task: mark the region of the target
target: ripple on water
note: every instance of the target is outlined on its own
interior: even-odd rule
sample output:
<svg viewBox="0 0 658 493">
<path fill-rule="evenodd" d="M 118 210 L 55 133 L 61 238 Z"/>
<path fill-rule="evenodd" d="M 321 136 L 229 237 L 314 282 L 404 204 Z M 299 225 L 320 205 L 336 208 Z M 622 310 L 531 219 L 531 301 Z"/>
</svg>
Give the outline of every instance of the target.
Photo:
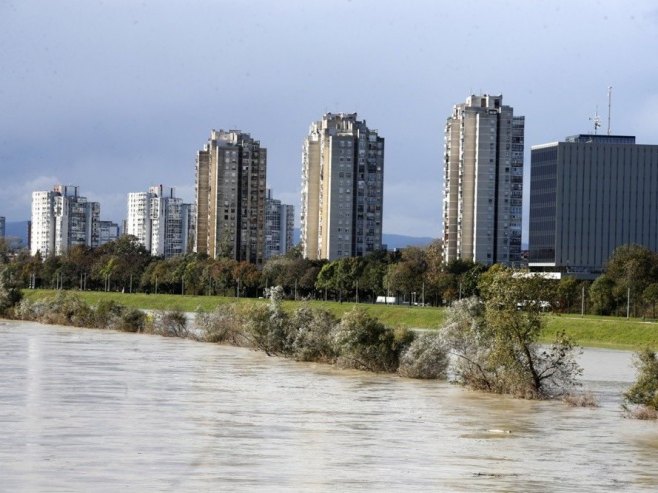
<svg viewBox="0 0 658 493">
<path fill-rule="evenodd" d="M 158 337 L 11 322 L 1 325 L 0 385 L 0 478 L 6 491 L 115 491 L 123 488 L 135 491 L 364 491 L 654 491 L 658 485 L 655 460 L 658 449 L 658 425 L 621 418 L 620 395 L 633 377 L 628 352 L 584 351 L 585 386 L 601 400 L 600 409 L 570 408 L 559 402 L 524 401 L 466 391 L 443 382 L 418 381 L 271 358 L 249 350 Z"/>
</svg>

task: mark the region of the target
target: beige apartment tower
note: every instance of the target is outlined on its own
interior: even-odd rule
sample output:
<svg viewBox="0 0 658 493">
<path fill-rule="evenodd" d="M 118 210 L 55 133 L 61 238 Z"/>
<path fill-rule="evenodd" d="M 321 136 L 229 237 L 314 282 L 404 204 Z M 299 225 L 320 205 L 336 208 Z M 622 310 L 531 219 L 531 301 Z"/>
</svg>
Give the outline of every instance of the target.
<svg viewBox="0 0 658 493">
<path fill-rule="evenodd" d="M 196 214 L 194 240 L 194 252 L 205 253 L 214 258 L 225 257 L 262 265 L 264 257 L 266 178 L 267 150 L 260 146 L 260 142 L 251 138 L 249 134 L 236 130 L 212 130 L 210 138 L 204 148 L 197 153 L 196 166 Z"/>
<path fill-rule="evenodd" d="M 323 119 L 312 124 L 303 146 L 302 164 L 301 219 L 301 239 L 304 257 L 311 259 L 327 259 L 332 260 L 343 257 L 362 256 L 382 248 L 383 183 L 384 169 L 384 140 L 376 131 L 368 128 L 365 121 L 359 121 L 356 114 L 324 114 Z"/>
<path fill-rule="evenodd" d="M 479 96 L 471 95 L 464 104 L 455 105 L 445 127 L 443 215 L 443 232 L 444 260 L 448 262 L 457 259 L 469 260 L 488 265 L 495 263 L 515 265 L 521 262 L 521 243 L 524 133 L 524 116 L 513 116 L 513 107 L 502 105 L 502 96 L 485 95 Z"/>
</svg>

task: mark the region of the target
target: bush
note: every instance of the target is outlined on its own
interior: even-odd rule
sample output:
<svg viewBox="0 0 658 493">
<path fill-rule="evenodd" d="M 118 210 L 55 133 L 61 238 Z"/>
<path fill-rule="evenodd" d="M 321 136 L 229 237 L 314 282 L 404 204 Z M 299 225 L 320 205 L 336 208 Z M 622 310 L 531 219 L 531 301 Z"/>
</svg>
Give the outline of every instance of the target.
<svg viewBox="0 0 658 493">
<path fill-rule="evenodd" d="M 155 315 L 151 329 L 152 333 L 168 337 L 179 337 L 184 338 L 189 336 L 189 331 L 187 327 L 187 318 L 185 314 L 182 310 L 176 308 L 170 311 L 165 311 L 159 312 Z"/>
<path fill-rule="evenodd" d="M 570 393 L 563 396 L 562 400 L 568 405 L 572 407 L 599 407 L 599 402 L 595 395 L 591 392 L 587 392 L 583 393 Z"/>
<path fill-rule="evenodd" d="M 52 298 L 47 299 L 40 302 L 34 303 L 31 310 L 20 309 L 21 313 L 29 315 L 30 311 L 34 318 L 29 318 L 42 323 L 51 324 L 68 325 L 82 327 L 95 327 L 94 318 L 94 310 L 83 300 L 77 295 L 61 291 Z"/>
<path fill-rule="evenodd" d="M 232 303 L 230 304 L 218 306 L 213 312 L 207 313 L 198 311 L 195 320 L 197 325 L 203 332 L 203 339 L 208 342 L 217 343 L 225 343 L 238 346 L 243 346 L 247 345 L 247 340 L 243 332 L 244 318 L 239 305 Z"/>
<path fill-rule="evenodd" d="M 635 354 L 635 359 L 634 364 L 638 372 L 637 379 L 631 387 L 624 395 L 624 407 L 631 416 L 641 419 L 654 419 L 658 411 L 658 360 L 656 352 L 647 348 Z"/>
<path fill-rule="evenodd" d="M 139 309 L 131 308 L 127 308 L 122 313 L 116 329 L 126 332 L 142 332 L 145 330 L 146 318 L 146 314 Z"/>
<path fill-rule="evenodd" d="M 331 314 L 325 310 L 313 309 L 305 306 L 298 309 L 292 316 L 289 323 L 294 340 L 292 344 L 292 354 L 295 359 L 299 361 L 310 361 L 333 362 L 336 356 L 332 343 L 332 331 L 337 322 L 336 318 Z"/>
<path fill-rule="evenodd" d="M 282 310 L 281 303 L 283 295 L 283 288 L 277 286 L 270 289 L 268 293 L 270 300 L 269 306 L 257 305 L 251 305 L 244 308 L 242 313 L 244 321 L 244 331 L 252 347 L 263 351 L 270 355 L 291 355 L 294 336 L 290 328 L 288 315 Z"/>
<path fill-rule="evenodd" d="M 120 324 L 121 326 L 121 319 L 125 311 L 125 307 L 122 305 L 112 300 L 101 300 L 94 308 L 94 326 L 100 328 L 117 329 Z"/>
<path fill-rule="evenodd" d="M 396 372 L 399 365 L 399 356 L 402 351 L 413 339 L 413 334 L 406 329 L 394 330 L 386 327 L 376 319 L 370 316 L 362 309 L 354 308 L 353 310 L 345 314 L 334 330 L 333 339 L 334 349 L 338 356 L 338 362 L 341 366 L 378 372 Z"/>
<path fill-rule="evenodd" d="M 412 378 L 433 379 L 446 378 L 447 369 L 449 364 L 449 352 L 439 334 L 435 333 L 426 333 L 416 337 L 402 354 L 398 371 L 401 376 Z"/>
</svg>

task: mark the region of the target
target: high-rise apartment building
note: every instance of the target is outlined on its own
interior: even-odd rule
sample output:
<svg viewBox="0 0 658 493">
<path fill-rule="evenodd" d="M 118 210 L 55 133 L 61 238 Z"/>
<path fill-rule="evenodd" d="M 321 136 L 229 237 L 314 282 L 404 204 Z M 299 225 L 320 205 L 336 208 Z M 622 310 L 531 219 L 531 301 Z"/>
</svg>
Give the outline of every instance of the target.
<svg viewBox="0 0 658 493">
<path fill-rule="evenodd" d="M 98 246 L 104 245 L 119 238 L 119 226 L 116 222 L 100 220 L 99 223 L 99 229 Z"/>
<path fill-rule="evenodd" d="M 181 198 L 177 198 L 173 188 L 168 188 L 158 185 L 149 188 L 149 192 L 136 192 L 128 194 L 128 217 L 126 221 L 126 234 L 133 235 L 149 251 L 154 255 L 164 256 L 166 258 L 174 257 L 187 253 L 188 247 L 190 204 L 184 204 Z"/>
<path fill-rule="evenodd" d="M 533 146 L 531 152 L 530 218 L 529 237 L 529 265 L 531 269 L 555 271 L 581 278 L 594 278 L 601 273 L 609 257 L 617 246 L 631 243 L 643 245 L 658 252 L 658 145 L 637 145 L 633 136 L 598 135 L 584 134 L 567 137 L 565 141 Z"/>
<path fill-rule="evenodd" d="M 294 208 L 292 205 L 284 204 L 279 200 L 273 198 L 270 189 L 267 189 L 266 196 L 265 238 L 265 258 L 266 260 L 274 256 L 284 255 L 293 247 Z"/>
<path fill-rule="evenodd" d="M 37 191 L 32 193 L 32 203 L 31 236 L 30 247 L 33 255 L 40 251 L 44 257 L 53 254 L 60 255 L 66 252 L 68 248 L 78 245 L 84 245 L 92 247 L 100 246 L 100 204 L 96 202 L 88 202 L 86 198 L 79 195 L 79 187 L 68 185 L 56 185 L 52 191 Z"/>
<path fill-rule="evenodd" d="M 472 95 L 462 104 L 455 105 L 445 127 L 443 215 L 443 249 L 445 262 L 457 259 L 471 260 L 487 265 L 498 263 L 513 265 L 521 261 L 522 196 L 523 182 L 524 116 L 514 116 L 512 107 L 503 105 L 501 95 Z"/>
<path fill-rule="evenodd" d="M 5 227 L 6 221 L 4 216 L 0 216 L 0 239 L 5 238 Z"/>
<path fill-rule="evenodd" d="M 304 258 L 333 260 L 351 256 L 362 256 L 382 248 L 383 187 L 384 167 L 384 138 L 380 137 L 377 131 L 368 128 L 365 121 L 358 121 L 356 113 L 350 114 L 341 113 L 337 114 L 327 113 L 322 120 L 313 123 L 303 145 L 301 199 L 301 239 Z"/>
<path fill-rule="evenodd" d="M 212 130 L 210 138 L 202 150 L 198 151 L 196 162 L 196 210 L 194 250 L 200 253 L 206 253 L 212 257 L 226 257 L 261 265 L 264 258 L 267 150 L 248 134 L 237 130 Z"/>
</svg>

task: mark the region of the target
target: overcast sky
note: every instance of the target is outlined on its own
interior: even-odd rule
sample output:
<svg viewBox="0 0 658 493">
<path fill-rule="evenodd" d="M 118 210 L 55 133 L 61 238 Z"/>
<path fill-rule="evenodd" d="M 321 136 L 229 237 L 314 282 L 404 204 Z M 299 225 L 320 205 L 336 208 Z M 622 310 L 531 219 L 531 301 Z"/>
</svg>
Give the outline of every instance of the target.
<svg viewBox="0 0 658 493">
<path fill-rule="evenodd" d="M 8 221 L 29 220 L 31 191 L 51 189 L 56 183 L 79 184 L 82 195 L 101 202 L 101 218 L 121 221 L 126 215 L 127 193 L 159 184 L 176 187 L 179 197 L 193 201 L 195 154 L 207 140 L 211 129 L 240 129 L 250 133 L 268 149 L 268 185 L 277 197 L 299 209 L 301 146 L 310 124 L 327 112 L 356 112 L 386 139 L 384 229 L 386 233 L 439 237 L 441 228 L 441 206 L 443 127 L 452 107 L 472 93 L 503 94 L 504 103 L 514 107 L 515 114 L 526 116 L 526 171 L 529 175 L 529 146 L 593 130 L 590 120 L 597 108 L 607 126 L 607 87 L 613 86 L 612 133 L 636 135 L 639 143 L 658 143 L 658 5 L 652 1 L 449 1 L 169 0 L 0 0 L 0 212 Z"/>
</svg>

